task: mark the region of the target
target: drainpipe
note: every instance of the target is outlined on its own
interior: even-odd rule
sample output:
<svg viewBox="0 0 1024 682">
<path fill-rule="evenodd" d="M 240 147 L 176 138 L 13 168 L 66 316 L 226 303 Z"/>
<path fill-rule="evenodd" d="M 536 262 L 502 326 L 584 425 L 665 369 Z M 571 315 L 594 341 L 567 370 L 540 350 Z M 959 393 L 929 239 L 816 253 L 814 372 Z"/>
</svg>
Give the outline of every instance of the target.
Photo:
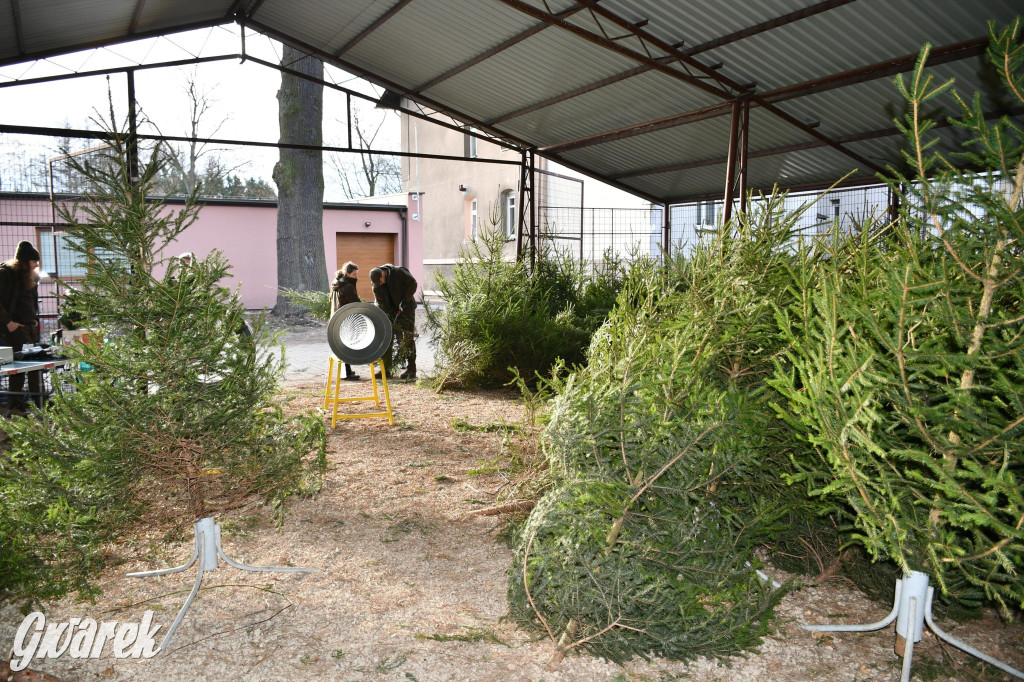
<svg viewBox="0 0 1024 682">
<path fill-rule="evenodd" d="M 407 213 L 405 209 L 399 209 L 398 213 L 401 220 L 400 236 L 401 250 L 401 264 L 408 268 L 410 264 L 408 248 L 408 234 Z"/>
</svg>

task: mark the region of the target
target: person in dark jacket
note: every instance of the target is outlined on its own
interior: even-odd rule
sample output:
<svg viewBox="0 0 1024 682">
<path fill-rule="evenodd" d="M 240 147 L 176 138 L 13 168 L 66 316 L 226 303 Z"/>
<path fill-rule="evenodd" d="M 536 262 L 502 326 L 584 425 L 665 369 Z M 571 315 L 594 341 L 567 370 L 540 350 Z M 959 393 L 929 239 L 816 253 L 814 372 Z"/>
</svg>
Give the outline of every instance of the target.
<svg viewBox="0 0 1024 682">
<path fill-rule="evenodd" d="M 396 333 L 400 336 L 398 354 L 407 359 L 407 370 L 400 375 L 401 379 L 416 379 L 415 314 L 416 303 L 414 298 L 418 285 L 416 280 L 406 268 L 390 264 L 386 264 L 371 270 L 370 276 L 376 303 L 391 319 Z M 385 368 L 390 377 L 391 371 L 392 354 L 390 349 L 384 357 Z"/>
<path fill-rule="evenodd" d="M 0 338 L 16 352 L 21 351 L 24 345 L 34 345 L 39 339 L 39 318 L 38 289 L 40 257 L 38 250 L 28 241 L 20 241 L 17 247 L 15 257 L 11 260 L 0 264 Z M 29 390 L 35 403 L 41 406 L 41 371 L 28 372 Z M 10 374 L 9 391 L 20 392 L 24 389 L 25 374 Z M 11 404 L 12 409 L 24 409 L 26 405 L 25 398 L 19 395 Z"/>
<path fill-rule="evenodd" d="M 345 305 L 361 301 L 356 290 L 359 267 L 349 260 L 341 269 L 337 271 L 335 279 L 332 283 L 330 298 L 332 315 L 340 308 Z M 356 381 L 360 378 L 353 370 L 349 363 L 345 363 L 346 373 L 345 380 Z"/>
</svg>

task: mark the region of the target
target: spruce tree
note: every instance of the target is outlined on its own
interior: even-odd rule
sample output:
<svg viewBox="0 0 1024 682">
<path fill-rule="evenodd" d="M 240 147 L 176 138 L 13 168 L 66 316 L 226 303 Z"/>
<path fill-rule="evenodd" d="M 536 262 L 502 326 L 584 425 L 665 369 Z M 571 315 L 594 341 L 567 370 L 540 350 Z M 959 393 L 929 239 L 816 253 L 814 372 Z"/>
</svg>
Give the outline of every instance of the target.
<svg viewBox="0 0 1024 682">
<path fill-rule="evenodd" d="M 793 346 L 787 362 L 779 362 L 775 385 L 787 399 L 777 409 L 802 435 L 809 447 L 797 461 L 811 493 L 832 501 L 847 520 L 854 537 L 877 559 L 892 559 L 906 572 L 914 570 L 932 575 L 946 595 L 969 604 L 989 598 L 1004 607 L 1024 604 L 1024 496 L 1020 487 L 1024 474 L 1024 252 L 1024 129 L 1011 117 L 986 122 L 977 94 L 971 100 L 954 91 L 952 82 L 936 84 L 926 70 L 927 47 L 909 79 L 897 78 L 897 85 L 909 104 L 908 114 L 897 122 L 907 141 L 905 158 L 910 174 L 894 173 L 890 183 L 901 197 L 899 220 L 886 233 L 863 239 L 831 260 L 829 270 L 821 280 L 802 289 L 800 300 L 779 315 Z M 991 29 L 990 59 L 998 67 L 1014 96 L 1024 104 L 1020 20 L 1000 32 Z M 925 104 L 951 94 L 962 113 L 955 126 L 968 134 L 962 152 L 950 158 L 937 151 L 937 126 L 919 114 Z"/>
<path fill-rule="evenodd" d="M 83 201 L 55 207 L 66 225 L 66 243 L 86 276 L 60 284 L 75 289 L 70 312 L 80 317 L 93 340 L 66 346 L 73 370 L 70 390 L 58 390 L 37 420 L 10 420 L 2 425 L 13 440 L 2 487 L 14 502 L 12 517 L 37 523 L 25 533 L 43 541 L 43 548 L 33 556 L 36 563 L 64 559 L 47 555 L 47 547 L 77 538 L 79 554 L 86 557 L 102 531 L 116 532 L 126 510 L 145 510 L 186 523 L 259 498 L 278 505 L 290 494 L 317 489 L 325 464 L 325 433 L 319 417 L 302 414 L 287 416 L 277 398 L 284 353 L 269 353 L 272 337 L 262 315 L 248 318 L 237 292 L 222 286 L 230 265 L 219 251 L 188 264 L 164 258 L 163 253 L 195 219 L 200 209 L 191 196 L 180 208 L 146 197 L 163 164 L 159 147 L 134 179 L 129 175 L 131 146 L 126 135 L 112 127 L 108 131 L 111 146 L 103 161 L 78 168 L 90 184 Z M 15 489 L 16 477 L 29 482 L 37 497 L 33 501 Z"/>
</svg>

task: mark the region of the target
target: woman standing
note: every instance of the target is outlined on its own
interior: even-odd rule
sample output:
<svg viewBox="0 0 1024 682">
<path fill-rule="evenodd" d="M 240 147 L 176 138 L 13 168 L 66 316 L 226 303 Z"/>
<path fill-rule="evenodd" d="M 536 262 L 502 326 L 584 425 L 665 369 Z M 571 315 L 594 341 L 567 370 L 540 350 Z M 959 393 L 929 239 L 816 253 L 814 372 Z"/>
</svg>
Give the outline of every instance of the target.
<svg viewBox="0 0 1024 682">
<path fill-rule="evenodd" d="M 17 247 L 15 257 L 11 260 L 0 264 L 0 337 L 5 345 L 11 346 L 14 352 L 20 351 L 24 345 L 34 345 L 39 339 L 39 319 L 38 290 L 40 255 L 37 249 L 28 241 L 20 241 Z M 30 394 L 38 407 L 42 404 L 40 371 L 28 372 Z M 19 373 L 10 375 L 10 391 L 19 393 L 24 389 L 25 374 Z M 10 402 L 12 409 L 24 410 L 27 404 L 23 395 Z"/>
<path fill-rule="evenodd" d="M 336 272 L 336 277 L 332 284 L 331 297 L 331 311 L 332 315 L 341 307 L 350 303 L 360 302 L 356 287 L 359 267 L 349 260 L 341 269 Z M 359 376 L 355 374 L 350 364 L 345 363 L 346 373 L 345 380 L 354 381 L 358 380 Z"/>
</svg>

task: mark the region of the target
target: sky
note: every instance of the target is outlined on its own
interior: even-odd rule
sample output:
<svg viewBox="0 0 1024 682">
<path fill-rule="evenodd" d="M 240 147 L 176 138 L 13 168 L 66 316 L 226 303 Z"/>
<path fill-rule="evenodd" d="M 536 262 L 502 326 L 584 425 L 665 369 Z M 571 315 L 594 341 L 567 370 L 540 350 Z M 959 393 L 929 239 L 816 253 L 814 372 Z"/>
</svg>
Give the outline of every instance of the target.
<svg viewBox="0 0 1024 682">
<path fill-rule="evenodd" d="M 193 74 L 199 89 L 213 104 L 201 123 L 199 136 L 268 142 L 278 141 L 277 94 L 281 79 L 279 71 L 260 65 L 234 59 L 198 65 L 136 71 L 136 100 L 142 113 L 165 135 L 189 135 L 189 101 L 186 90 L 189 74 Z M 0 88 L 0 110 L 5 124 L 97 129 L 96 117 L 108 118 L 108 82 L 116 116 L 124 121 L 127 113 L 127 78 L 122 72 L 109 76 L 82 77 L 47 83 Z M 241 27 L 231 24 L 101 48 L 0 68 L 0 83 L 56 75 L 241 52 Z M 242 177 L 270 178 L 279 152 L 273 148 L 220 148 L 217 153 Z M 324 144 L 330 146 L 347 146 L 344 94 L 324 88 Z M 376 147 L 398 149 L 400 144 L 400 122 L 397 112 L 378 110 L 353 98 L 363 120 L 381 126 Z M 644 203 L 626 193 L 585 178 L 586 205 L 591 207 L 634 206 Z M 281 61 L 281 44 L 251 30 L 246 30 L 245 53 L 275 64 Z M 325 69 L 325 80 L 377 99 L 383 89 L 329 65 Z M 13 139 L 49 158 L 58 154 L 54 138 L 0 135 L 0 150 Z M 325 166 L 325 201 L 344 201 L 328 162 Z M 572 176 L 585 177 L 558 166 L 552 170 Z M 140 132 L 157 133 L 154 127 Z"/>
</svg>

